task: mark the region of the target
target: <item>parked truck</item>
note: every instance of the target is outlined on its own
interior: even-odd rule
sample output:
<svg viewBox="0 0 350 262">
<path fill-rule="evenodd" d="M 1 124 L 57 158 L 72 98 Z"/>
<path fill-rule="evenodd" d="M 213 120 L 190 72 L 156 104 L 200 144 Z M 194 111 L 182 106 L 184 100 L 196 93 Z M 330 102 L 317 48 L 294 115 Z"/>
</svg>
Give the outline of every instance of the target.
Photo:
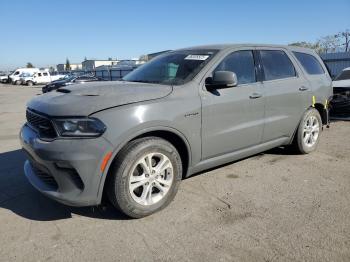
<svg viewBox="0 0 350 262">
<path fill-rule="evenodd" d="M 35 74 L 25 76 L 21 78 L 21 83 L 25 85 L 30 86 L 37 84 L 46 84 L 64 77 L 64 75 L 51 75 L 50 72 L 45 70 L 46 71 L 41 71 L 33 73 Z"/>
</svg>

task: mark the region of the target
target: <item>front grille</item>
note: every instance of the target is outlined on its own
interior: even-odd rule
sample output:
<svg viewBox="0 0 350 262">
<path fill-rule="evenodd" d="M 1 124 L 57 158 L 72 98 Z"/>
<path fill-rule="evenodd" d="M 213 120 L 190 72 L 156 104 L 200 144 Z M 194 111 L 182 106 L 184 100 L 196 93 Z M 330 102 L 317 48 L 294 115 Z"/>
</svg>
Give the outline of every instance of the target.
<svg viewBox="0 0 350 262">
<path fill-rule="evenodd" d="M 27 109 L 26 112 L 26 117 L 28 124 L 34 128 L 35 129 L 39 131 L 39 133 L 40 137 L 45 138 L 53 138 L 57 137 L 57 134 L 55 130 L 51 121 L 46 117 Z"/>
</svg>

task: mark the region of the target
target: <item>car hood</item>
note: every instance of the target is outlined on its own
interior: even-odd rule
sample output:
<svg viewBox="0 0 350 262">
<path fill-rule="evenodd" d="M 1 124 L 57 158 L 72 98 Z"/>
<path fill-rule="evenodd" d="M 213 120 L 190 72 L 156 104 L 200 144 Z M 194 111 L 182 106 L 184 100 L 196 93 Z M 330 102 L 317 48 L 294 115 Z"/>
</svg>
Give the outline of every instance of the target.
<svg viewBox="0 0 350 262">
<path fill-rule="evenodd" d="M 172 86 L 153 84 L 143 83 L 121 82 L 117 81 L 111 82 L 92 82 L 61 88 L 57 91 L 50 92 L 36 97 L 27 103 L 28 108 L 29 108 L 51 116 L 87 116 L 97 111 L 113 107 L 144 101 L 158 99 L 169 95 L 172 91 Z"/>
</svg>

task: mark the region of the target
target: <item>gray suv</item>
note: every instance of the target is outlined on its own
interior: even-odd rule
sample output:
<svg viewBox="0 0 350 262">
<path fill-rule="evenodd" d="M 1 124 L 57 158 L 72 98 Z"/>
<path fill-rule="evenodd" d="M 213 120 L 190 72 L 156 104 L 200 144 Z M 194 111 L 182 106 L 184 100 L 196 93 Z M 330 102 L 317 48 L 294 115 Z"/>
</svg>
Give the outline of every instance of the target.
<svg viewBox="0 0 350 262">
<path fill-rule="evenodd" d="M 279 146 L 293 145 L 302 154 L 313 152 L 317 146 L 323 126 L 328 124 L 328 99 L 332 94 L 331 79 L 322 61 L 314 51 L 297 47 L 266 45 L 214 45 L 189 48 L 169 52 L 155 58 L 126 76 L 122 81 L 89 83 L 60 88 L 56 91 L 36 97 L 29 102 L 26 113 L 27 121 L 20 133 L 21 144 L 28 157 L 24 167 L 25 174 L 34 187 L 44 194 L 62 203 L 75 206 L 100 205 L 103 196 L 107 196 L 114 206 L 131 217 L 138 218 L 149 215 L 167 206 L 175 196 L 181 179 L 204 170 L 249 156 Z"/>
</svg>

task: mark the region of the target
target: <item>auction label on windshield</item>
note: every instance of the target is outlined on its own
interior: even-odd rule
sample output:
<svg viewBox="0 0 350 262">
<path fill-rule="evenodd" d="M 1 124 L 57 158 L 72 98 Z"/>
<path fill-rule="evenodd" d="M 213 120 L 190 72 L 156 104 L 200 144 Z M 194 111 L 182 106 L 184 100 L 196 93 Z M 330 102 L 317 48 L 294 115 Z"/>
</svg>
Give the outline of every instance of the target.
<svg viewBox="0 0 350 262">
<path fill-rule="evenodd" d="M 185 56 L 185 60 L 198 60 L 202 61 L 206 60 L 209 56 L 210 55 L 188 55 L 186 58 Z"/>
</svg>

